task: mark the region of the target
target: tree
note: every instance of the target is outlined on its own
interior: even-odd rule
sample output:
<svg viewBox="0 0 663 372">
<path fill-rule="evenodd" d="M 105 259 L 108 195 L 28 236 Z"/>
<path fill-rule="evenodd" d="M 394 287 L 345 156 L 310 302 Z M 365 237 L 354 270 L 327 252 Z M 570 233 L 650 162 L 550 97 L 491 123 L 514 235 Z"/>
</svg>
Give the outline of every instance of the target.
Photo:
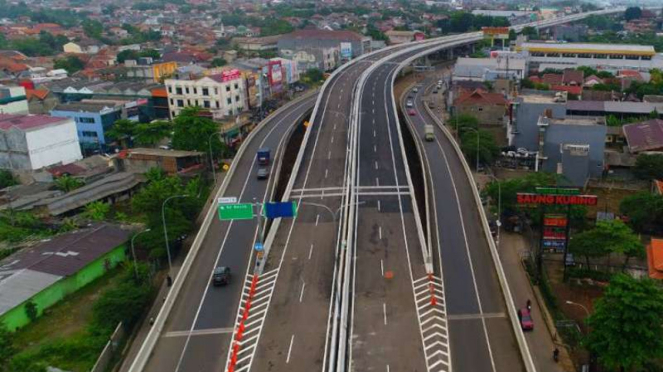
<svg viewBox="0 0 663 372">
<path fill-rule="evenodd" d="M 101 201 L 96 201 L 86 205 L 84 214 L 90 219 L 97 221 L 103 221 L 106 217 L 110 210 L 110 205 Z"/>
<path fill-rule="evenodd" d="M 303 74 L 302 79 L 305 82 L 310 84 L 314 84 L 320 82 L 324 80 L 324 75 L 323 73 L 320 69 L 314 68 L 310 69 L 309 69 Z"/>
<path fill-rule="evenodd" d="M 629 21 L 641 18 L 642 14 L 642 9 L 639 7 L 629 7 L 625 10 L 624 17 L 626 21 Z"/>
<path fill-rule="evenodd" d="M 118 285 L 103 292 L 98 300 L 94 303 L 93 308 L 92 332 L 96 334 L 108 334 L 121 322 L 126 326 L 130 328 L 140 317 L 143 313 L 143 311 L 150 302 L 151 287 L 147 281 L 138 279 L 133 279 L 133 270 L 128 270 Z"/>
<path fill-rule="evenodd" d="M 156 144 L 164 138 L 170 137 L 173 127 L 172 123 L 168 121 L 157 120 L 149 123 L 141 123 L 136 125 L 133 133 L 134 135 L 134 141 L 137 145 L 146 146 L 144 145 L 151 146 Z"/>
<path fill-rule="evenodd" d="M 81 187 L 85 184 L 83 181 L 77 178 L 72 177 L 65 175 L 58 178 L 54 181 L 56 188 L 60 190 L 65 192 L 69 192 Z"/>
<path fill-rule="evenodd" d="M 624 215 L 628 217 L 628 223 L 636 231 L 642 233 L 659 234 L 663 233 L 663 195 L 655 195 L 649 192 L 645 191 L 632 195 L 626 196 L 620 203 L 620 212 Z"/>
<path fill-rule="evenodd" d="M 70 75 L 81 70 L 85 67 L 85 63 L 80 59 L 75 56 L 71 55 L 64 58 L 54 60 L 54 67 L 57 69 L 65 69 Z"/>
<path fill-rule="evenodd" d="M 123 50 L 117 54 L 116 58 L 118 62 L 119 63 L 123 63 L 127 60 L 134 60 L 138 58 L 138 52 L 134 50 Z"/>
<path fill-rule="evenodd" d="M 539 37 L 539 35 L 538 31 L 535 27 L 529 26 L 527 26 L 522 29 L 521 34 L 527 36 L 529 40 L 530 39 L 535 39 Z"/>
<path fill-rule="evenodd" d="M 30 321 L 34 322 L 37 319 L 38 315 L 38 309 L 36 304 L 31 300 L 29 300 L 25 305 L 25 311 L 26 315 Z"/>
<path fill-rule="evenodd" d="M 227 63 L 227 61 L 225 59 L 217 57 L 218 58 L 214 58 L 211 62 L 211 66 L 214 67 L 221 67 L 226 65 Z"/>
<path fill-rule="evenodd" d="M 574 254 L 580 256 L 584 256 L 588 267 L 590 266 L 590 258 L 597 258 L 602 257 L 610 253 L 618 253 L 624 255 L 624 268 L 631 257 L 644 257 L 644 248 L 639 239 L 628 226 L 619 220 L 611 220 L 609 221 L 601 221 L 596 224 L 595 228 L 576 234 L 571 240 L 569 246 L 569 251 Z"/>
<path fill-rule="evenodd" d="M 208 118 L 200 115 L 201 109 L 197 107 L 190 107 L 185 109 L 174 119 L 173 149 L 209 152 L 210 141 L 211 139 L 212 152 L 214 156 L 220 156 L 224 154 L 226 150 L 225 146 L 221 143 L 218 137 L 212 134 L 219 132 L 219 127 L 215 122 Z"/>
<path fill-rule="evenodd" d="M 0 170 L 0 189 L 4 189 L 4 188 L 18 184 L 17 180 L 15 178 L 11 172 L 11 171 L 3 169 L 4 170 Z"/>
<path fill-rule="evenodd" d="M 596 302 L 594 313 L 586 320 L 590 331 L 583 341 L 587 348 L 597 356 L 600 363 L 607 368 L 625 371 L 631 371 L 642 366 L 650 360 L 663 357 L 663 338 L 659 336 L 663 331 L 663 290 L 654 282 L 647 278 L 638 280 L 624 274 L 614 275 L 605 291 L 603 297 Z"/>
<path fill-rule="evenodd" d="M 478 136 L 476 131 L 464 130 L 461 128 L 460 132 L 461 134 L 461 149 L 472 165 L 475 164 L 477 159 L 477 146 L 478 144 L 479 162 L 485 164 L 491 164 L 499 153 L 499 148 L 495 143 L 493 135 L 490 132 L 482 130 L 478 130 Z M 479 142 L 477 145 L 477 139 Z"/>
<path fill-rule="evenodd" d="M 82 24 L 83 30 L 88 37 L 98 39 L 102 36 L 103 29 L 103 25 L 98 21 L 94 20 L 85 20 Z"/>
<path fill-rule="evenodd" d="M 511 29 L 509 32 L 509 40 L 512 41 L 516 40 L 517 38 L 517 34 L 515 30 Z"/>
<path fill-rule="evenodd" d="M 118 142 L 123 145 L 124 148 L 128 147 L 129 141 L 136 132 L 137 122 L 126 119 L 120 119 L 116 121 L 106 133 L 106 137 L 110 139 Z"/>
<path fill-rule="evenodd" d="M 462 131 L 466 128 L 471 128 L 478 129 L 479 121 L 475 116 L 467 114 L 458 114 L 451 117 L 449 122 L 452 127 L 457 128 L 460 133 Z"/>
<path fill-rule="evenodd" d="M 13 335 L 1 321 L 0 324 L 0 371 L 9 371 L 8 367 L 11 359 L 12 359 L 16 352 L 16 350 L 13 344 Z"/>
<path fill-rule="evenodd" d="M 636 163 L 633 172 L 638 178 L 646 180 L 663 180 L 663 154 L 640 154 L 636 159 Z"/>
</svg>

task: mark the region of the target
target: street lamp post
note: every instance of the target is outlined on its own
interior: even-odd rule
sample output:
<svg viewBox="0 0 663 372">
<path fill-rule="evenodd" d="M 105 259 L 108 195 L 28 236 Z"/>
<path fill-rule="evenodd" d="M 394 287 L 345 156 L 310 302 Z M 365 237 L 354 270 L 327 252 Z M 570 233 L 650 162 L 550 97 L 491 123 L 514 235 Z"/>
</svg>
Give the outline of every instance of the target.
<svg viewBox="0 0 663 372">
<path fill-rule="evenodd" d="M 587 308 L 583 305 L 579 303 L 578 303 L 568 300 L 567 299 L 566 304 L 570 305 L 574 305 L 580 307 L 586 312 L 588 318 L 590 315 L 590 313 Z"/>
<path fill-rule="evenodd" d="M 131 240 L 131 249 L 134 262 L 134 267 L 135 275 L 136 279 L 138 279 L 138 275 L 137 262 L 134 245 L 134 241 L 136 237 L 144 233 L 151 231 L 152 230 L 148 228 L 136 234 L 134 234 Z"/>
<path fill-rule="evenodd" d="M 165 207 L 168 201 L 175 198 L 182 198 L 189 197 L 189 195 L 184 194 L 182 195 L 174 195 L 166 198 L 162 204 L 162 219 L 164 234 L 166 249 L 168 261 L 169 269 L 169 276 L 168 274 L 169 284 L 171 279 L 170 274 L 172 270 L 172 260 L 169 245 L 165 215 Z"/>
<path fill-rule="evenodd" d="M 498 189 L 498 210 L 497 231 L 497 236 L 496 241 L 498 248 L 499 246 L 500 239 L 501 221 L 501 185 L 499 181 L 494 175 L 490 174 L 490 177 L 497 183 Z"/>
<path fill-rule="evenodd" d="M 211 134 L 208 138 L 209 151 L 210 165 L 212 169 L 214 184 L 216 183 L 216 173 L 212 152 L 212 145 L 211 140 L 214 135 L 217 135 L 221 132 L 219 131 L 212 133 Z"/>
</svg>

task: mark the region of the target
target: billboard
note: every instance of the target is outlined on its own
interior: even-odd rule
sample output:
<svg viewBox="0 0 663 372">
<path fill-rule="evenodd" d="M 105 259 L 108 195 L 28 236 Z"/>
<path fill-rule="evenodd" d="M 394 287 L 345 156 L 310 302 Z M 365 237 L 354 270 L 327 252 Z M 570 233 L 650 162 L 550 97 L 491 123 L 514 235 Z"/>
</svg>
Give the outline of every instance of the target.
<svg viewBox="0 0 663 372">
<path fill-rule="evenodd" d="M 281 93 L 283 84 L 283 79 L 282 64 L 280 60 L 275 61 L 270 61 L 268 65 L 268 76 L 271 89 L 273 93 Z"/>
<path fill-rule="evenodd" d="M 508 39 L 509 37 L 509 27 L 483 27 L 482 30 L 484 37 L 490 39 Z"/>
<path fill-rule="evenodd" d="M 348 60 L 352 58 L 352 44 L 349 42 L 341 42 L 340 45 L 340 54 L 342 59 L 348 59 Z"/>
<path fill-rule="evenodd" d="M 239 69 L 232 69 L 230 70 L 226 70 L 221 73 L 222 81 L 225 82 L 238 79 L 241 78 L 241 73 Z"/>
<path fill-rule="evenodd" d="M 416 41 L 420 41 L 425 39 L 425 34 L 421 32 L 416 32 L 414 35 L 414 40 Z"/>
<path fill-rule="evenodd" d="M 532 204 L 555 205 L 578 205 L 593 206 L 597 205 L 597 196 L 593 195 L 551 195 L 527 193 L 517 193 L 517 204 Z"/>
</svg>

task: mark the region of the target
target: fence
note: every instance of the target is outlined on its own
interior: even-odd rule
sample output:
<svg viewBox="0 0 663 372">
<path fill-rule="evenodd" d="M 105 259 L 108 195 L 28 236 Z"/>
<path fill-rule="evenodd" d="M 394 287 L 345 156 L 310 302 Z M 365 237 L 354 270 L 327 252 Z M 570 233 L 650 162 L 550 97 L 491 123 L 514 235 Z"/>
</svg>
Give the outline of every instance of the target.
<svg viewBox="0 0 663 372">
<path fill-rule="evenodd" d="M 120 322 L 117 326 L 115 330 L 99 356 L 94 366 L 91 370 L 91 372 L 105 372 L 108 368 L 114 357 L 117 353 L 121 352 L 120 345 L 125 336 L 126 332 L 124 328 L 122 323 Z"/>
</svg>

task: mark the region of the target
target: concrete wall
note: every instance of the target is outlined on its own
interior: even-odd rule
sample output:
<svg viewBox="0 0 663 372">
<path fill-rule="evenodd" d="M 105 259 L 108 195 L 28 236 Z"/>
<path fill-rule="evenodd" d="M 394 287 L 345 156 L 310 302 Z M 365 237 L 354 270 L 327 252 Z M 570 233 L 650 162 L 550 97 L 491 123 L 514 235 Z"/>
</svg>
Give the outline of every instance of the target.
<svg viewBox="0 0 663 372">
<path fill-rule="evenodd" d="M 30 170 L 31 166 L 25 134 L 24 132 L 16 129 L 12 129 L 8 131 L 0 131 L 0 169 Z"/>
<path fill-rule="evenodd" d="M 519 103 L 514 116 L 516 121 L 515 124 L 518 130 L 519 134 L 513 135 L 510 144 L 519 147 L 523 147 L 533 152 L 538 149 L 538 141 L 539 129 L 537 125 L 538 119 L 543 114 L 546 109 L 550 108 L 553 113 L 553 118 L 561 119 L 566 117 L 566 107 L 564 103 Z"/>
<path fill-rule="evenodd" d="M 547 127 L 545 136 L 544 155 L 549 158 L 543 162 L 543 170 L 551 172 L 556 172 L 558 163 L 562 162 L 561 146 L 566 144 L 589 145 L 589 176 L 596 178 L 602 175 L 604 159 L 605 142 L 607 127 L 602 125 L 581 125 L 559 124 L 553 124 Z"/>
<path fill-rule="evenodd" d="M 25 306 L 30 300 L 36 305 L 38 317 L 42 315 L 45 309 L 61 301 L 64 297 L 77 291 L 94 280 L 102 276 L 109 270 L 113 268 L 126 259 L 126 247 L 121 245 L 86 266 L 74 275 L 64 278 L 38 293 L 29 300 L 25 302 L 4 314 L 0 319 L 11 331 L 24 326 L 31 322 L 26 313 Z"/>
<path fill-rule="evenodd" d="M 492 105 L 461 105 L 457 107 L 460 114 L 465 114 L 470 115 L 476 117 L 479 121 L 480 125 L 504 125 L 504 118 L 506 110 L 504 106 Z"/>
<path fill-rule="evenodd" d="M 37 130 L 25 132 L 30 155 L 31 169 L 38 169 L 58 163 L 66 164 L 74 162 L 83 158 L 81 152 L 78 137 L 76 125 L 73 120 L 68 120 L 62 124 L 50 126 Z"/>
</svg>

